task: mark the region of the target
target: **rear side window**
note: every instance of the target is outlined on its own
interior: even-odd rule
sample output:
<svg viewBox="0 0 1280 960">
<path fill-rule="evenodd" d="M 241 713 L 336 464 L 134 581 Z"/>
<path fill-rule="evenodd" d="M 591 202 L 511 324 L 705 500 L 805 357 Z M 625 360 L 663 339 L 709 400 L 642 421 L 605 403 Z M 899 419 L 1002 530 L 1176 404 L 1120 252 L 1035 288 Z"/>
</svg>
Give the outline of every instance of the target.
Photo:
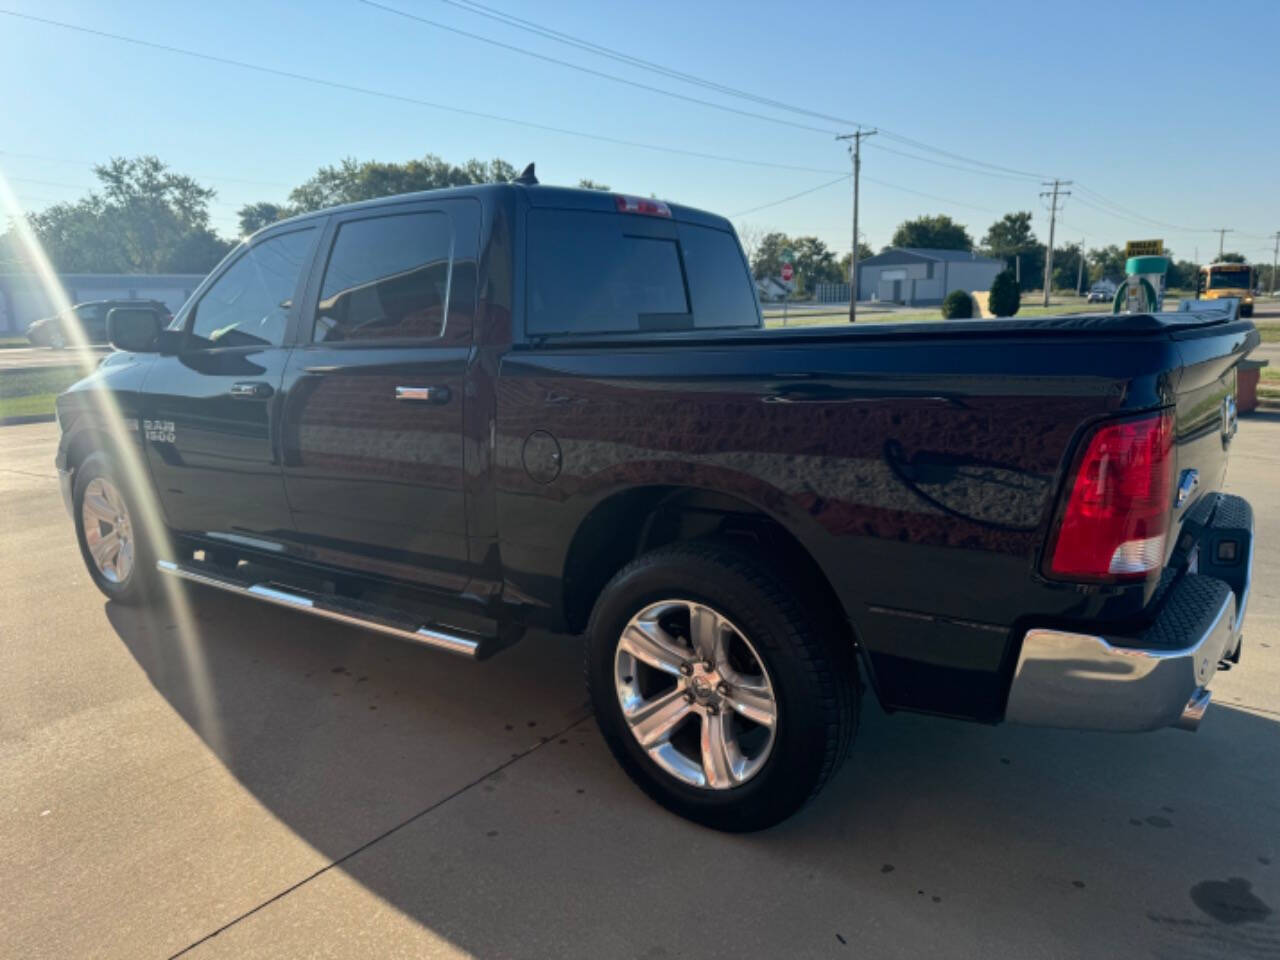
<svg viewBox="0 0 1280 960">
<path fill-rule="evenodd" d="M 532 210 L 528 218 L 526 325 L 529 334 L 626 332 L 714 327 L 756 326 L 759 322 L 752 289 L 736 240 L 729 232 L 628 215 L 578 211 Z"/>
<path fill-rule="evenodd" d="M 392 215 L 346 222 L 339 227 L 323 278 L 313 333 L 314 342 L 371 341 L 390 339 L 434 339 L 443 335 L 450 290 L 453 237 L 450 218 L 443 212 L 433 211 Z"/>
<path fill-rule="evenodd" d="M 679 224 L 679 233 L 697 327 L 729 327 L 758 326 L 760 322 L 754 286 L 736 237 L 727 231 L 687 224 Z"/>
</svg>

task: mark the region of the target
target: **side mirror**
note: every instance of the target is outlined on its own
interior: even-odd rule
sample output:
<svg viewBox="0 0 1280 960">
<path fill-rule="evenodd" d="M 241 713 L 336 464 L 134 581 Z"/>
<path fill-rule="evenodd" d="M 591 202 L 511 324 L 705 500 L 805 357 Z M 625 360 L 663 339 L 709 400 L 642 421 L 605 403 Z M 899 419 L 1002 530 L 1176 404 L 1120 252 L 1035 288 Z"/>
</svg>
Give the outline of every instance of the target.
<svg viewBox="0 0 1280 960">
<path fill-rule="evenodd" d="M 118 308 L 110 309 L 107 315 L 107 333 L 109 341 L 116 349 L 132 352 L 154 352 L 163 327 L 161 316 L 157 311 L 149 308 Z"/>
</svg>

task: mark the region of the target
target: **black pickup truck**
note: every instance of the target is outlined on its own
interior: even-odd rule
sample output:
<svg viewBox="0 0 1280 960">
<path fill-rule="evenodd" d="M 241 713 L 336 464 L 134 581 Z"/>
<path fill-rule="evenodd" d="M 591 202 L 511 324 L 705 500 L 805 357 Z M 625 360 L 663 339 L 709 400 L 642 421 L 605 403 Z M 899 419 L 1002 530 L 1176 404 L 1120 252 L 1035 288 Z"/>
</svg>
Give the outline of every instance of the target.
<svg viewBox="0 0 1280 960">
<path fill-rule="evenodd" d="M 1253 518 L 1247 501 L 1220 493 L 1235 424 L 1236 363 L 1259 341 L 1252 323 L 1221 314 L 1131 315 L 765 330 L 741 247 L 725 218 L 656 200 L 542 186 L 528 176 L 517 182 L 399 196 L 309 214 L 268 227 L 233 251 L 166 326 L 150 311 L 113 311 L 114 355 L 58 399 L 58 468 L 89 574 L 113 602 L 159 600 L 185 580 L 482 660 L 528 629 L 585 636 L 587 678 L 598 724 L 621 765 L 649 795 L 682 815 L 724 830 L 752 830 L 778 822 L 820 791 L 848 753 L 867 691 L 884 707 L 982 721 L 1128 731 L 1198 725 L 1214 671 L 1238 660 L 1251 571 Z"/>
</svg>

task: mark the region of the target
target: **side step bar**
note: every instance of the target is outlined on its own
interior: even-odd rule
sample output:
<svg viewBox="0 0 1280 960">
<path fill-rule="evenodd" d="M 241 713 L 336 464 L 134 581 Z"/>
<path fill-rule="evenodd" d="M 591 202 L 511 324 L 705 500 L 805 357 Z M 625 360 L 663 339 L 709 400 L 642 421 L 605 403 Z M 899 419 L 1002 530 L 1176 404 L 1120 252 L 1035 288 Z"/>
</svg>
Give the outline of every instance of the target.
<svg viewBox="0 0 1280 960">
<path fill-rule="evenodd" d="M 220 570 L 194 563 L 177 563 L 159 560 L 156 568 L 162 573 L 188 581 L 376 632 L 418 644 L 444 650 L 478 660 L 483 659 L 513 642 L 515 638 L 487 637 L 455 629 L 415 623 L 403 612 L 337 597 L 324 596 L 268 582 L 255 582 L 239 579 Z"/>
</svg>

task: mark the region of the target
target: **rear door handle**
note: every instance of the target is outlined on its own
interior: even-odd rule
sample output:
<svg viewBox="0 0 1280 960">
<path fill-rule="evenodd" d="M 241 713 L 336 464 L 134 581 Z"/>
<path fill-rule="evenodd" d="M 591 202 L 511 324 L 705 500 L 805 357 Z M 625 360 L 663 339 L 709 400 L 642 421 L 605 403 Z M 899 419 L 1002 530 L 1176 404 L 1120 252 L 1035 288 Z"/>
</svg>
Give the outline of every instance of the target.
<svg viewBox="0 0 1280 960">
<path fill-rule="evenodd" d="M 233 398 L 244 399 L 264 399 L 270 397 L 274 391 L 270 384 L 263 382 L 238 382 L 231 385 L 229 393 Z"/>
<path fill-rule="evenodd" d="M 395 390 L 395 396 L 398 401 L 403 401 L 440 404 L 448 403 L 452 394 L 447 386 L 397 386 Z"/>
</svg>

